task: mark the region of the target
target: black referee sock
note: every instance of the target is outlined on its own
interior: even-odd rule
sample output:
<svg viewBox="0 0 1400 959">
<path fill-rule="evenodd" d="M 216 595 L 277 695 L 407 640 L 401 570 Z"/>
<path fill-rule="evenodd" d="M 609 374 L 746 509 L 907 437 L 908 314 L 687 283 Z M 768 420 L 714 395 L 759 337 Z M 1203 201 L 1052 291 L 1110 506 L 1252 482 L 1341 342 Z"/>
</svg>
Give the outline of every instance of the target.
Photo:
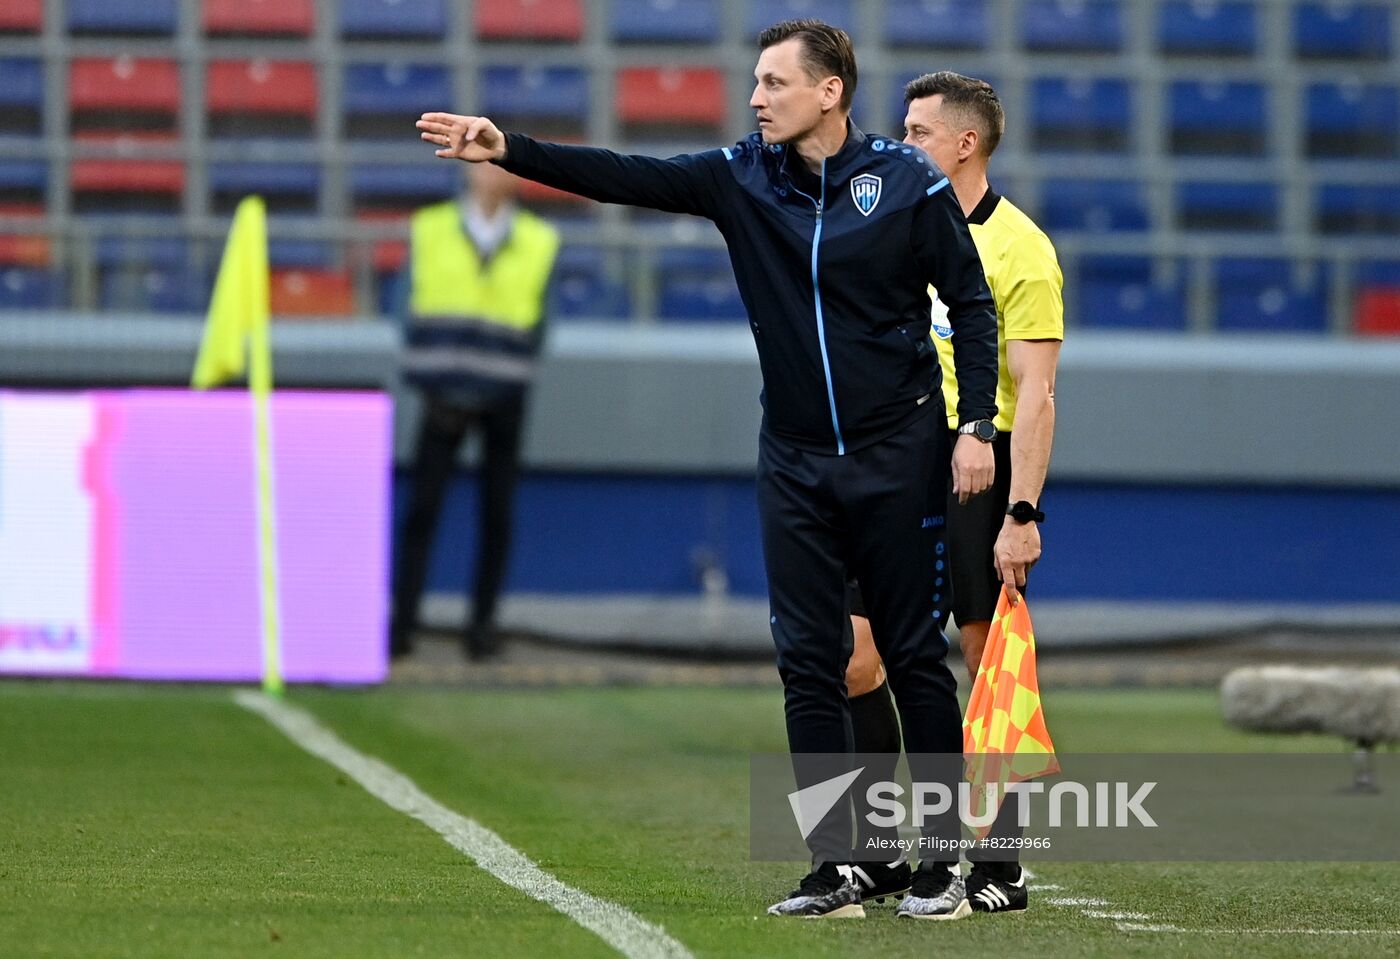
<svg viewBox="0 0 1400 959">
<path fill-rule="evenodd" d="M 894 781 L 901 745 L 898 719 L 887 683 L 883 682 L 872 691 L 849 699 L 856 754 L 869 754 L 870 759 L 854 790 L 857 832 L 856 860 L 890 862 L 903 856 L 896 846 L 899 831 L 893 827 L 875 827 L 865 818 L 870 811 L 864 800 L 868 787 L 875 782 Z"/>
<path fill-rule="evenodd" d="M 1003 802 L 988 834 L 992 838 L 1020 840 L 1026 830 L 1019 825 L 1019 804 L 1014 797 L 1008 797 Z M 995 860 L 978 860 L 975 854 L 968 856 L 974 865 L 993 879 L 1004 882 L 1014 882 L 1018 877 L 1021 869 L 1018 856 L 1011 850 L 1006 850 L 1002 855 L 1011 857 Z"/>
</svg>

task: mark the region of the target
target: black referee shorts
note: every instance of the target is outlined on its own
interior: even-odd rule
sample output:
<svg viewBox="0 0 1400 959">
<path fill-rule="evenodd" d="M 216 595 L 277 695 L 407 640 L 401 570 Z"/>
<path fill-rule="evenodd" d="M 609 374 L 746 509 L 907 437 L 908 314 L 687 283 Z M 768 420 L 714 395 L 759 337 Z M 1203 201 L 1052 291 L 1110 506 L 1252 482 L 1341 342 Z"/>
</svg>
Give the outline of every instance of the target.
<svg viewBox="0 0 1400 959">
<path fill-rule="evenodd" d="M 951 595 L 949 599 L 951 615 L 958 625 L 968 622 L 989 622 L 993 619 L 1001 584 L 994 562 L 994 545 L 1002 527 L 1009 498 L 1011 467 L 1011 434 L 1003 431 L 994 442 L 995 476 L 992 488 L 960 505 L 950 483 L 947 509 L 948 525 L 948 547 L 951 569 Z M 847 603 L 851 615 L 867 616 L 859 583 L 851 579 L 847 584 Z M 956 444 L 957 434 L 950 431 L 950 443 Z"/>
<path fill-rule="evenodd" d="M 948 502 L 948 535 L 952 586 L 951 613 L 959 626 L 969 622 L 989 622 L 993 619 L 1001 585 L 994 561 L 994 544 L 1003 526 L 1009 499 L 1011 472 L 1011 433 L 1003 432 L 994 440 L 995 478 L 991 488 L 961 505 L 950 490 Z"/>
</svg>

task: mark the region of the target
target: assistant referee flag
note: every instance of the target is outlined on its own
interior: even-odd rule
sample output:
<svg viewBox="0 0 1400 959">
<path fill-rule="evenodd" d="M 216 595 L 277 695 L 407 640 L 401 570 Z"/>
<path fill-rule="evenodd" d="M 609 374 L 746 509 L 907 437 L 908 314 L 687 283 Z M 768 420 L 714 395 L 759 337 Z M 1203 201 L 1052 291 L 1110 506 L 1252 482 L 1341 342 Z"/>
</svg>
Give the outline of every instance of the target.
<svg viewBox="0 0 1400 959">
<path fill-rule="evenodd" d="M 996 783 L 998 801 L 1008 783 L 1025 781 L 1061 771 L 1045 722 L 1038 685 L 1033 625 L 1024 596 L 1013 604 L 1003 586 L 976 677 L 963 724 L 966 776 L 973 788 L 973 814 L 982 815 L 986 784 Z M 984 836 L 991 825 L 977 831 Z"/>
</svg>

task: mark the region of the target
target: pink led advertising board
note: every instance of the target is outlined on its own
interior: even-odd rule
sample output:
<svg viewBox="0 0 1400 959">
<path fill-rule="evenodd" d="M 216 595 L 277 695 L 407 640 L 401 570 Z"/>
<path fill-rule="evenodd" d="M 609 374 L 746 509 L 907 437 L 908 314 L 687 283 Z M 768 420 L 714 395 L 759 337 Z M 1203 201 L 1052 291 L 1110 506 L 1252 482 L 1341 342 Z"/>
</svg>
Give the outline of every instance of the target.
<svg viewBox="0 0 1400 959">
<path fill-rule="evenodd" d="M 0 392 L 0 673 L 175 680 L 252 681 L 262 676 L 258 544 L 252 400 L 242 391 L 133 390 L 78 393 Z M 281 392 L 271 401 L 283 673 L 288 682 L 373 683 L 385 678 L 391 459 L 391 410 L 389 398 L 377 393 Z"/>
</svg>

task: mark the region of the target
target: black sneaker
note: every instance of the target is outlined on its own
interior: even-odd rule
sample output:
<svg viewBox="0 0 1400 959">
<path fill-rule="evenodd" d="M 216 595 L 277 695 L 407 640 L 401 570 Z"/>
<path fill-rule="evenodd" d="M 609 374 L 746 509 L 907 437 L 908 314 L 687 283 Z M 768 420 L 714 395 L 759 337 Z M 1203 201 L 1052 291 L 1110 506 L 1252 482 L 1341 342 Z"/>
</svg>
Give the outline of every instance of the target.
<svg viewBox="0 0 1400 959">
<path fill-rule="evenodd" d="M 886 897 L 900 897 L 910 890 L 912 870 L 904 859 L 891 862 L 860 862 L 838 867 L 841 873 L 856 885 L 860 892 L 862 901 L 882 903 Z"/>
<path fill-rule="evenodd" d="M 1026 910 L 1028 903 L 1028 894 L 1024 869 L 1019 869 L 1015 881 L 1002 878 L 994 878 L 985 867 L 974 864 L 967 882 L 968 900 L 974 912 L 1005 912 Z"/>
<path fill-rule="evenodd" d="M 896 912 L 897 917 L 930 920 L 948 920 L 964 918 L 972 912 L 967 898 L 963 879 L 957 867 L 929 862 L 923 864 L 914 872 L 910 891 L 900 904 Z"/>
<path fill-rule="evenodd" d="M 840 870 L 836 864 L 825 862 L 804 877 L 799 887 L 782 900 L 769 907 L 769 915 L 805 918 L 861 918 L 865 916 L 859 889 Z"/>
</svg>

